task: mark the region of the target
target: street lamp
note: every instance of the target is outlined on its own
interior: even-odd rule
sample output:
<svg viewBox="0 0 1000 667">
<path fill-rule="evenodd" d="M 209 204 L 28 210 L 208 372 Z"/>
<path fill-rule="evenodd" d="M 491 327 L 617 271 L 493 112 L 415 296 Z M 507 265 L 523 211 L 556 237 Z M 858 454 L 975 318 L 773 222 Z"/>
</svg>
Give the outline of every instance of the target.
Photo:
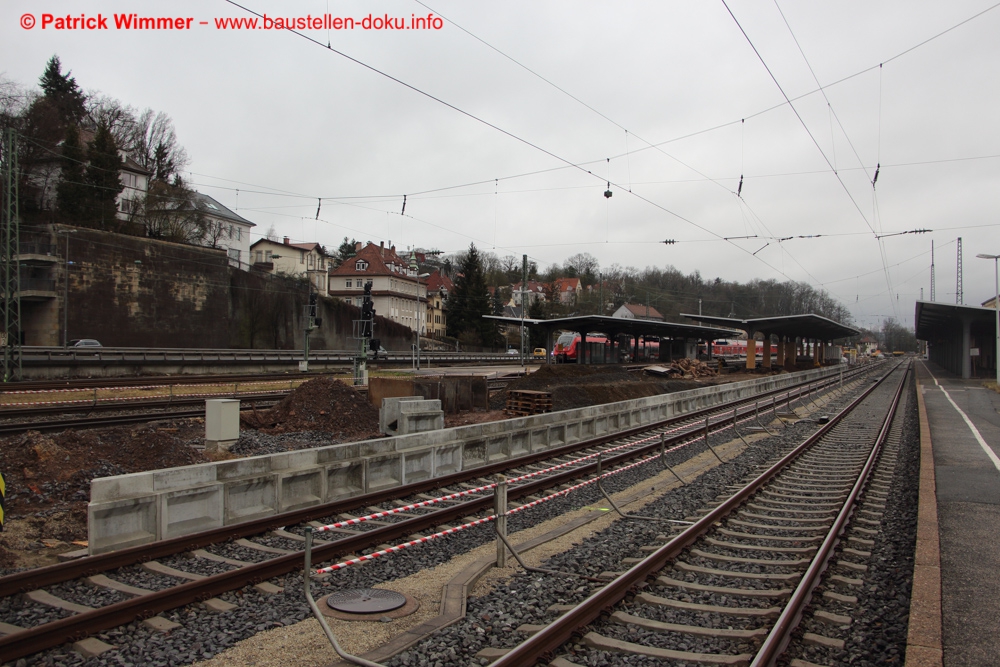
<svg viewBox="0 0 1000 667">
<path fill-rule="evenodd" d="M 991 259 L 994 261 L 995 269 L 995 294 L 994 307 L 996 311 L 996 349 L 994 361 L 996 368 L 996 379 L 998 390 L 1000 390 L 1000 272 L 998 272 L 998 259 L 1000 259 L 1000 255 L 994 255 L 979 253 L 976 258 Z"/>
</svg>

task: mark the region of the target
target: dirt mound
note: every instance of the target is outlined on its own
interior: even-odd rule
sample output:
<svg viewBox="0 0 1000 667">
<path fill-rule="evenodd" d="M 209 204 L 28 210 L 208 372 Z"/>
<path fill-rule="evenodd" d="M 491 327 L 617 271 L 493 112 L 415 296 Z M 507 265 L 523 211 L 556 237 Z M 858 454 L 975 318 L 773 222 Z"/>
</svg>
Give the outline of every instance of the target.
<svg viewBox="0 0 1000 667">
<path fill-rule="evenodd" d="M 650 396 L 703 386 L 695 380 L 675 380 L 663 378 L 649 378 L 640 373 L 627 372 L 624 367 L 615 365 L 585 365 L 567 364 L 563 365 L 547 365 L 532 373 L 509 384 L 505 390 L 491 397 L 490 405 L 494 410 L 504 407 L 509 390 L 534 390 L 551 392 L 553 400 L 553 410 L 557 411 Z"/>
<path fill-rule="evenodd" d="M 317 378 L 298 387 L 271 409 L 241 414 L 241 426 L 272 434 L 305 431 L 318 431 L 330 433 L 340 441 L 358 440 L 378 437 L 379 413 L 362 394 L 341 382 L 330 378 Z"/>
<path fill-rule="evenodd" d="M 5 510 L 9 524 L 0 535 L 0 568 L 50 563 L 43 555 L 78 548 L 68 543 L 87 539 L 87 503 L 89 499 L 90 482 L 94 478 L 204 462 L 204 455 L 190 446 L 192 440 L 203 438 L 205 426 L 186 420 L 175 423 L 163 421 L 140 426 L 48 434 L 33 431 L 0 439 L 0 461 L 7 488 Z M 64 542 L 61 548 L 50 548 L 42 543 L 43 539 Z M 38 560 L 31 557 L 34 552 L 38 554 Z"/>
</svg>

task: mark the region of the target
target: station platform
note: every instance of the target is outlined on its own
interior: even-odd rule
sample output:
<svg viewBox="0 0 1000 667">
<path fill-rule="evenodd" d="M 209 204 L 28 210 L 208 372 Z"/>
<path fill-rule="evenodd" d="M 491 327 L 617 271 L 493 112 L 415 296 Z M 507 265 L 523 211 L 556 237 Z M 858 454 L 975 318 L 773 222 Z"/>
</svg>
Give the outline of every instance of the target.
<svg viewBox="0 0 1000 667">
<path fill-rule="evenodd" d="M 1000 634 L 997 630 L 1000 613 L 1000 394 L 984 387 L 982 380 L 963 380 L 930 361 L 915 362 L 920 409 L 921 443 L 921 479 L 918 536 L 906 666 L 972 667 L 997 665 L 1000 654 Z"/>
</svg>

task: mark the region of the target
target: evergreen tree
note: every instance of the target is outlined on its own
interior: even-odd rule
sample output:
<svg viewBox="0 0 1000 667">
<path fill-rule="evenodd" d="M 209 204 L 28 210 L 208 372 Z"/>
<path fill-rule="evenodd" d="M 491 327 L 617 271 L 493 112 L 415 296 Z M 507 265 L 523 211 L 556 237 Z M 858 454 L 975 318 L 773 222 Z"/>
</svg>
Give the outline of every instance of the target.
<svg viewBox="0 0 1000 667">
<path fill-rule="evenodd" d="M 67 128 L 66 137 L 62 146 L 62 159 L 60 181 L 57 186 L 57 210 L 64 221 L 73 224 L 78 224 L 87 218 L 89 189 L 85 181 L 84 170 L 85 154 L 80 143 L 79 131 L 75 125 L 71 125 Z"/>
<path fill-rule="evenodd" d="M 491 320 L 484 319 L 483 315 L 491 315 L 491 305 L 480 254 L 473 243 L 459 266 L 454 288 L 448 297 L 448 329 L 449 335 L 463 339 L 472 344 L 492 346 L 496 343 L 496 328 Z"/>
<path fill-rule="evenodd" d="M 123 161 L 119 154 L 113 138 L 106 125 L 100 124 L 97 128 L 94 140 L 89 144 L 88 156 L 89 162 L 83 179 L 89 187 L 89 198 L 88 216 L 91 226 L 106 230 L 112 230 L 118 227 L 117 212 L 117 199 L 124 187 L 120 179 L 120 171 L 123 165 Z"/>
<path fill-rule="evenodd" d="M 61 71 L 61 64 L 58 56 L 54 55 L 47 63 L 39 82 L 45 97 L 57 110 L 63 125 L 78 124 L 86 113 L 85 103 L 86 98 L 69 71 L 65 75 Z"/>
</svg>

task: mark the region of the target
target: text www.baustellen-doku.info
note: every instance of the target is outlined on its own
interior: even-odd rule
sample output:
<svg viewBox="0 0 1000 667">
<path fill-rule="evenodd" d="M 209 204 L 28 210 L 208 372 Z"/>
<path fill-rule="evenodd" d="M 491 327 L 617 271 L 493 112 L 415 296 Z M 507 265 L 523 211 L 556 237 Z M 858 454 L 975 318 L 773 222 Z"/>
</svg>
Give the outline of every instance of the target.
<svg viewBox="0 0 1000 667">
<path fill-rule="evenodd" d="M 34 29 L 60 31 L 136 30 L 143 31 L 182 31 L 208 28 L 219 30 L 241 31 L 252 30 L 368 30 L 379 31 L 428 30 L 441 30 L 444 25 L 443 19 L 432 14 L 403 16 L 380 15 L 370 14 L 352 17 L 323 14 L 299 16 L 271 16 L 266 14 L 246 17 L 217 17 L 207 20 L 192 17 L 174 16 L 148 16 L 135 13 L 91 14 L 75 14 L 25 13 L 20 18 L 20 26 L 26 30 Z"/>
</svg>

